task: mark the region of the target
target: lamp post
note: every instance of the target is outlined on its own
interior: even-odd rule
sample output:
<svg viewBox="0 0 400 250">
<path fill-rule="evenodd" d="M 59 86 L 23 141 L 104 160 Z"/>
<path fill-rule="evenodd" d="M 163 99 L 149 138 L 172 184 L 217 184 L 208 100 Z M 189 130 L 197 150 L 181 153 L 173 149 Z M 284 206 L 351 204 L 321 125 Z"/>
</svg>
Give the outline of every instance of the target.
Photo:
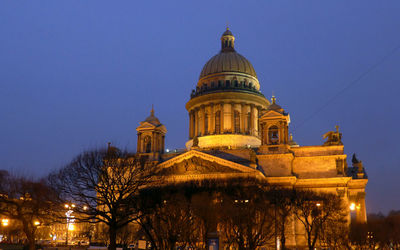
<svg viewBox="0 0 400 250">
<path fill-rule="evenodd" d="M 1 220 L 1 225 L 3 230 L 2 231 L 3 235 L 1 239 L 2 242 L 4 239 L 4 238 L 8 238 L 9 237 L 5 237 L 6 231 L 6 229 L 5 229 L 9 224 L 9 219 L 5 219 L 7 218 Z"/>
<path fill-rule="evenodd" d="M 70 224 L 73 224 L 74 220 L 74 216 L 72 216 L 73 210 L 71 209 L 75 207 L 75 205 L 73 204 L 65 204 L 65 207 L 67 210 L 66 214 L 65 212 L 67 222 L 66 235 L 66 239 L 65 243 L 68 247 L 68 235 L 70 228 Z"/>
</svg>

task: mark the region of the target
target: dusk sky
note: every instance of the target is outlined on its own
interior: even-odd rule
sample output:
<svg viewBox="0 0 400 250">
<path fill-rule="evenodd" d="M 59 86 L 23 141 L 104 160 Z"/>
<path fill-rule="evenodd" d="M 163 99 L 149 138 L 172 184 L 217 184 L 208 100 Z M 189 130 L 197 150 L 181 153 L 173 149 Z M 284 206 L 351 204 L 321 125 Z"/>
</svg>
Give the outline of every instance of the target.
<svg viewBox="0 0 400 250">
<path fill-rule="evenodd" d="M 156 115 L 167 128 L 166 147 L 170 149 L 183 148 L 188 138 L 188 116 L 185 106 L 196 83 L 203 65 L 220 50 L 220 37 L 228 24 L 236 38 L 235 49 L 251 62 L 256 70 L 263 94 L 269 99 L 274 92 L 278 102 L 291 116 L 290 130 L 299 145 L 319 145 L 323 143 L 322 135 L 339 124 L 349 164 L 354 151 L 363 163 L 369 177 L 367 188 L 367 212 L 385 212 L 393 209 L 400 210 L 400 135 L 399 131 L 400 57 L 400 1 L 311 1 L 115 1 L 86 0 L 82 1 L 27 1 L 1 0 L 0 8 L 0 168 L 21 175 L 41 177 L 65 165 L 75 156 L 84 150 L 106 146 L 107 142 L 124 149 L 136 151 L 136 128 L 149 114 L 153 103 Z"/>
</svg>

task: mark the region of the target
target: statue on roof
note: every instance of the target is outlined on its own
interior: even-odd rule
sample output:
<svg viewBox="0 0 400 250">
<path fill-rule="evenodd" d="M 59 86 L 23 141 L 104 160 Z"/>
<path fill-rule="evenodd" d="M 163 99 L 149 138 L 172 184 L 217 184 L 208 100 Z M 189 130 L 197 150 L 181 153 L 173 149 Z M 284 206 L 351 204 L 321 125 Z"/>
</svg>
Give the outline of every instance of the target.
<svg viewBox="0 0 400 250">
<path fill-rule="evenodd" d="M 327 139 L 324 143 L 323 145 L 327 146 L 338 145 L 343 145 L 342 140 L 341 142 L 342 135 L 343 134 L 339 132 L 339 126 L 335 126 L 336 130 L 336 132 L 334 131 L 330 131 L 328 132 L 323 135 L 323 139 Z"/>
<path fill-rule="evenodd" d="M 193 139 L 192 149 L 193 148 L 197 148 L 199 143 L 199 140 L 197 136 L 196 135 Z"/>
</svg>

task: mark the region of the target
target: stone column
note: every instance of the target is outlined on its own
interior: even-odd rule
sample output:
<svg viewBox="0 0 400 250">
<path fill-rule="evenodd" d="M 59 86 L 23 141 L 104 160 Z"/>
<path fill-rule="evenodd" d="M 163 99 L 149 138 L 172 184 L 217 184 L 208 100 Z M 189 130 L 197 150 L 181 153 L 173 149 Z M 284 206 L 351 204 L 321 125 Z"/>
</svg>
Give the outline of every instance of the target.
<svg viewBox="0 0 400 250">
<path fill-rule="evenodd" d="M 137 152 L 140 153 L 142 152 L 141 147 L 141 139 L 142 135 L 139 131 L 138 135 L 137 144 Z"/>
<path fill-rule="evenodd" d="M 246 108 L 245 103 L 242 102 L 240 105 L 241 105 L 241 117 L 240 128 L 240 132 L 243 134 L 245 134 L 245 122 L 246 118 L 245 120 L 246 117 L 245 106 Z"/>
<path fill-rule="evenodd" d="M 198 108 L 194 109 L 194 135 L 193 137 L 197 136 L 195 137 L 197 137 L 199 132 L 199 120 L 198 109 L 196 109 Z"/>
<path fill-rule="evenodd" d="M 232 101 L 230 104 L 231 112 L 231 133 L 234 134 L 235 132 L 235 126 L 234 111 L 235 111 L 234 106 L 235 105 Z"/>
<path fill-rule="evenodd" d="M 203 105 L 201 105 L 200 112 L 201 116 L 200 125 L 201 127 L 200 128 L 201 136 L 204 136 L 205 134 L 205 106 Z"/>
<path fill-rule="evenodd" d="M 151 143 L 151 151 L 154 152 L 155 150 L 155 134 L 156 133 L 152 132 Z"/>
<path fill-rule="evenodd" d="M 224 134 L 224 104 L 222 101 L 220 104 L 221 111 L 220 109 L 220 116 L 221 114 L 220 121 L 220 134 Z"/>
<path fill-rule="evenodd" d="M 255 118 L 254 120 L 254 109 L 255 105 L 253 104 L 251 104 L 250 107 L 250 119 L 251 119 L 249 131 L 250 131 L 250 135 L 255 135 L 254 122 Z"/>
<path fill-rule="evenodd" d="M 358 222 L 365 223 L 367 220 L 366 208 L 365 203 L 365 192 L 361 193 L 358 193 L 358 198 L 356 216 L 356 221 Z"/>
<path fill-rule="evenodd" d="M 162 142 L 161 144 L 162 144 L 161 152 L 164 153 L 165 149 L 165 137 L 164 134 L 161 138 Z"/>
<path fill-rule="evenodd" d="M 260 131 L 261 127 L 260 129 L 260 124 L 259 120 L 261 112 L 261 108 L 259 105 L 257 108 L 257 114 L 256 125 L 256 129 L 257 131 L 256 136 L 260 137 L 261 133 L 260 135 L 261 132 Z"/>
<path fill-rule="evenodd" d="M 211 103 L 210 106 L 210 114 L 209 121 L 210 123 L 209 128 L 210 134 L 215 134 L 215 116 L 214 107 L 214 103 Z"/>
<path fill-rule="evenodd" d="M 284 122 L 284 123 L 285 139 L 284 137 L 285 141 L 285 145 L 286 143 L 287 145 L 289 136 L 288 131 L 288 126 L 287 122 Z"/>
<path fill-rule="evenodd" d="M 193 115 L 191 110 L 189 113 L 189 138 L 190 140 L 193 136 L 193 130 L 192 132 L 193 128 L 193 121 L 192 117 Z"/>
</svg>

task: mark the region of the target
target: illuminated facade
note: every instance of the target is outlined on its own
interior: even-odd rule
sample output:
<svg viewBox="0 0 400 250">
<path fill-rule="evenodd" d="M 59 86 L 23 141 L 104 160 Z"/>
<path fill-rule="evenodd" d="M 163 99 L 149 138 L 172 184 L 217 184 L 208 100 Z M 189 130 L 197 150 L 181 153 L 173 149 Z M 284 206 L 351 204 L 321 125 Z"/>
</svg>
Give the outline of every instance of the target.
<svg viewBox="0 0 400 250">
<path fill-rule="evenodd" d="M 294 142 L 289 132 L 290 116 L 277 102 L 274 96 L 269 102 L 260 91 L 260 84 L 252 64 L 235 50 L 235 38 L 228 28 L 221 37 L 221 51 L 207 62 L 202 69 L 199 80 L 186 105 L 189 116 L 189 139 L 186 143 L 186 151 L 170 153 L 164 153 L 164 141 L 166 129 L 155 116 L 153 109 L 150 116 L 137 128 L 138 136 L 138 153 L 148 155 L 156 162 L 158 170 L 166 173 L 166 179 L 173 182 L 208 179 L 223 179 L 242 176 L 258 178 L 270 184 L 285 187 L 292 187 L 334 193 L 341 197 L 349 209 L 349 213 L 356 221 L 366 222 L 365 189 L 368 180 L 361 162 L 354 157 L 352 166 L 348 167 L 339 130 L 331 131 L 325 134 L 326 141 L 322 145 L 312 146 L 301 146 Z M 287 241 L 288 245 L 304 245 L 305 239 L 298 224 L 294 222 L 291 235 Z"/>
</svg>

